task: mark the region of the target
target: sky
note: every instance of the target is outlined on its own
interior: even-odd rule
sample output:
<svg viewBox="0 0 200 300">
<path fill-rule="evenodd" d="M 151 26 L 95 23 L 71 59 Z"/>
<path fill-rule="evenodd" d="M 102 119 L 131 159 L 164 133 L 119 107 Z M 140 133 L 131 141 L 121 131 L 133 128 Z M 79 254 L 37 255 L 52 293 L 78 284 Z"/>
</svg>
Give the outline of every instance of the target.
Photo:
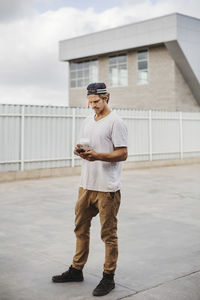
<svg viewBox="0 0 200 300">
<path fill-rule="evenodd" d="M 182 13 L 194 17 L 200 18 L 200 0 L 102 0 L 100 1 L 92 0 L 0 0 L 0 103 L 8 104 L 24 104 L 53 105 L 64 106 L 68 105 L 68 90 L 67 63 L 60 62 L 58 56 L 58 41 L 97 31 L 111 28 L 176 12 Z"/>
</svg>

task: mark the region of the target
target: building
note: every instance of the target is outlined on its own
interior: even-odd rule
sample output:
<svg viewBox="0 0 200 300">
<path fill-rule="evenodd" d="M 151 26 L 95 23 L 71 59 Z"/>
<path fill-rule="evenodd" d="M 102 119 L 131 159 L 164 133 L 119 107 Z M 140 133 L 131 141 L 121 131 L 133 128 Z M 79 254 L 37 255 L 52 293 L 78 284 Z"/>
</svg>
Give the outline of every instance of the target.
<svg viewBox="0 0 200 300">
<path fill-rule="evenodd" d="M 84 101 L 85 89 L 89 82 L 106 82 L 108 88 L 111 93 L 111 98 L 110 103 L 112 107 L 119 108 L 128 108 L 146 110 L 191 111 L 200 111 L 200 19 L 195 18 L 176 13 L 99 32 L 61 41 L 59 47 L 60 60 L 64 62 L 69 62 L 69 106 L 87 106 L 87 100 Z"/>
</svg>

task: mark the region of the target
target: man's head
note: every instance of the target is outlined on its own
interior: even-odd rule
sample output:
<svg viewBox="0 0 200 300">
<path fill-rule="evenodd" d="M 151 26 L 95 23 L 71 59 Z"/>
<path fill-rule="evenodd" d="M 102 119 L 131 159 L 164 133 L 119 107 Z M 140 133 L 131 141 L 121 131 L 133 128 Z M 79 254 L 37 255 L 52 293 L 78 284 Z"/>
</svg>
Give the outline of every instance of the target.
<svg viewBox="0 0 200 300">
<path fill-rule="evenodd" d="M 97 112 L 102 111 L 107 104 L 109 100 L 109 94 L 107 91 L 105 83 L 92 83 L 88 85 L 87 90 L 87 94 L 89 102 L 93 109 Z"/>
</svg>

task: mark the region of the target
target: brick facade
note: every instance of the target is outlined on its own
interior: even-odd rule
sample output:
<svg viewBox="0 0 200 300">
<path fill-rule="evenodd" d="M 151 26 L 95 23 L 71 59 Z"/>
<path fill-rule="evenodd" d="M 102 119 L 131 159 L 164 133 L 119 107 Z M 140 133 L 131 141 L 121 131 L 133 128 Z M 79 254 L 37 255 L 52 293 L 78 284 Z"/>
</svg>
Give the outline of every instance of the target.
<svg viewBox="0 0 200 300">
<path fill-rule="evenodd" d="M 109 87 L 108 80 L 108 65 L 109 61 L 108 59 L 109 55 L 100 56 L 98 59 L 99 73 L 99 81 L 105 82 L 111 95 L 110 100 L 110 106 L 117 108 L 128 108 L 140 110 L 153 110 L 184 111 L 200 111 L 200 107 L 193 95 L 174 61 L 171 57 L 164 44 L 151 47 L 148 48 L 149 52 L 149 80 L 148 84 L 138 85 L 137 80 L 137 50 L 134 49 L 127 52 L 128 56 L 128 86 L 124 87 Z M 70 88 L 69 95 L 69 106 L 82 107 L 87 106 L 86 90 L 83 88 Z"/>
</svg>

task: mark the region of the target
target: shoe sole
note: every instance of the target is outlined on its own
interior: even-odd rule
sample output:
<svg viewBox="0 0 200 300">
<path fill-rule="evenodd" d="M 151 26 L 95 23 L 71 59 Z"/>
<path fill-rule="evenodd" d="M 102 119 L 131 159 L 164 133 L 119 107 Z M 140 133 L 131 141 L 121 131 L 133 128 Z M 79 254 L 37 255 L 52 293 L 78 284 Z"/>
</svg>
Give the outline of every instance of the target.
<svg viewBox="0 0 200 300">
<path fill-rule="evenodd" d="M 52 278 L 52 282 L 56 283 L 60 283 L 71 282 L 81 282 L 85 279 L 71 280 L 56 280 Z"/>
</svg>

